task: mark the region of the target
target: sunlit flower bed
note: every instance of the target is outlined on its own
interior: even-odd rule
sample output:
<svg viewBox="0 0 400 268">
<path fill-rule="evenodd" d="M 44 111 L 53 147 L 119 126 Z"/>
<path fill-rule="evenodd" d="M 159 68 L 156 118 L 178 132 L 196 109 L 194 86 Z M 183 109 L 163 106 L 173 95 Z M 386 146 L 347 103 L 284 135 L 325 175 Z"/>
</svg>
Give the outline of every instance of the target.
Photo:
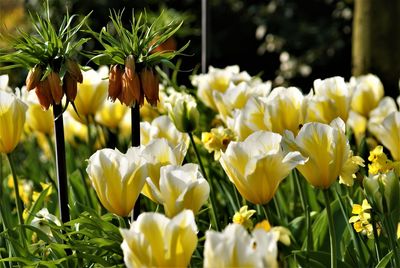
<svg viewBox="0 0 400 268">
<path fill-rule="evenodd" d="M 99 64 L 99 68 L 80 67 L 75 61 L 62 61 L 65 66 L 57 71 L 52 63 L 38 72 L 38 62 L 31 66 L 26 85 L 15 89 L 8 87 L 8 75 L 0 76 L 0 199 L 0 262 L 3 267 L 25 266 L 32 267 L 285 267 L 400 267 L 400 252 L 398 243 L 400 214 L 400 97 L 396 100 L 385 96 L 384 88 L 378 77 L 372 74 L 352 78 L 348 81 L 339 76 L 316 80 L 308 93 L 296 87 L 272 87 L 272 83 L 253 76 L 233 65 L 222 69 L 210 67 L 207 73 L 190 76 L 193 88 L 181 87 L 157 65 L 164 53 L 144 54 L 152 40 L 142 47 L 131 46 L 140 53 L 134 57 L 121 50 L 117 57 L 109 57 L 109 65 Z M 58 120 L 61 116 L 67 179 L 65 188 L 60 187 L 60 156 Z M 110 36 L 101 41 L 105 48 L 102 55 L 112 54 L 105 43 L 114 41 Z M 135 109 L 141 120 L 135 120 Z"/>
</svg>

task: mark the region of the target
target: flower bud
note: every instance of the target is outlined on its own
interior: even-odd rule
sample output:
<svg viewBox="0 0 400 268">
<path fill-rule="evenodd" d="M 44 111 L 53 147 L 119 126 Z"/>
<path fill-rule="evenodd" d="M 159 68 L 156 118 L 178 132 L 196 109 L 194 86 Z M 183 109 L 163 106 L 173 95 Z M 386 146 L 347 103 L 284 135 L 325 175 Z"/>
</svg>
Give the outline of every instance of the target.
<svg viewBox="0 0 400 268">
<path fill-rule="evenodd" d="M 109 77 L 109 85 L 108 90 L 109 98 L 113 101 L 115 101 L 121 93 L 122 89 L 122 82 L 123 70 L 118 66 L 120 65 L 113 65 L 110 70 Z"/>
<path fill-rule="evenodd" d="M 52 97 L 53 100 L 55 104 L 60 104 L 61 100 L 63 96 L 63 91 L 61 85 L 61 81 L 59 76 L 56 72 L 52 71 L 51 71 L 48 76 L 48 81 Z"/>
<path fill-rule="evenodd" d="M 48 110 L 50 106 L 53 102 L 50 89 L 49 83 L 47 78 L 44 80 L 39 82 L 39 83 L 36 87 L 35 92 L 37 96 L 38 100 L 40 104 L 44 110 Z"/>
<path fill-rule="evenodd" d="M 135 60 L 133 56 L 134 55 L 129 55 L 125 60 L 125 72 L 128 77 L 129 77 L 132 81 L 135 74 Z"/>
<path fill-rule="evenodd" d="M 80 68 L 76 61 L 70 60 L 72 59 L 67 59 L 66 61 L 67 73 L 69 73 L 73 79 L 80 83 L 84 82 L 83 81 L 83 76 Z"/>
<path fill-rule="evenodd" d="M 40 67 L 38 66 L 36 66 L 30 70 L 26 79 L 26 86 L 28 91 L 29 91 L 35 88 L 39 83 L 42 76 L 42 71 Z"/>
<path fill-rule="evenodd" d="M 76 80 L 67 72 L 64 77 L 63 82 L 63 89 L 67 97 L 67 100 L 73 102 L 75 99 L 77 95 L 77 80 Z"/>
<path fill-rule="evenodd" d="M 380 174 L 367 177 L 364 180 L 364 185 L 365 191 L 372 206 L 380 212 L 384 214 L 389 213 L 398 223 L 399 215 L 399 211 L 397 208 L 400 201 L 399 199 L 400 195 L 399 196 L 400 188 L 399 181 L 393 170 L 392 170 L 387 173 L 380 173 Z"/>
<path fill-rule="evenodd" d="M 167 103 L 167 107 L 169 116 L 175 125 L 178 130 L 182 132 L 191 132 L 195 130 L 199 124 L 199 113 L 197 109 L 197 104 L 194 98 L 190 94 L 175 93 L 171 98 L 171 102 Z"/>
<path fill-rule="evenodd" d="M 159 81 L 157 76 L 152 68 L 151 68 L 146 67 L 141 70 L 140 74 L 140 78 L 142 86 L 143 91 L 147 101 L 152 105 L 154 106 L 156 105 L 158 100 L 159 100 Z"/>
</svg>

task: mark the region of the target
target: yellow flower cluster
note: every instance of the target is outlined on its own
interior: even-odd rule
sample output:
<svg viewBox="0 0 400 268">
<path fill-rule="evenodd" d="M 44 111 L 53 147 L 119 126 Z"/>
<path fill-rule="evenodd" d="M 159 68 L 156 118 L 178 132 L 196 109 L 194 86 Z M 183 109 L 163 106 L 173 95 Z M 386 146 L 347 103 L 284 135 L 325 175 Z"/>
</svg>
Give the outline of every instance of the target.
<svg viewBox="0 0 400 268">
<path fill-rule="evenodd" d="M 217 127 L 219 128 L 214 128 L 209 132 L 203 132 L 202 135 L 201 140 L 204 145 L 204 146 L 209 153 L 215 152 L 214 153 L 214 159 L 218 161 L 221 156 L 221 151 L 224 153 L 229 143 L 236 140 L 235 135 L 230 129 L 221 127 Z"/>
<path fill-rule="evenodd" d="M 394 170 L 397 176 L 400 176 L 400 161 L 391 161 L 383 151 L 383 147 L 379 145 L 374 148 L 370 153 L 368 160 L 372 162 L 368 166 L 368 168 L 369 174 L 374 175 L 380 173 L 386 173 L 391 170 Z"/>
<path fill-rule="evenodd" d="M 235 213 L 232 219 L 233 223 L 242 225 L 246 229 L 251 231 L 259 229 L 263 230 L 267 232 L 274 232 L 278 234 L 278 240 L 285 245 L 288 246 L 291 244 L 290 238 L 291 232 L 287 228 L 280 226 L 276 226 L 272 227 L 268 220 L 264 220 L 258 223 L 253 227 L 253 222 L 250 218 L 256 213 L 256 210 L 248 210 L 248 206 L 242 206 L 239 211 Z"/>
<path fill-rule="evenodd" d="M 251 219 L 250 221 L 251 216 L 255 214 L 257 212 L 254 210 L 248 210 L 248 206 L 242 206 L 239 211 L 234 214 L 232 222 L 235 223 L 240 224 L 247 229 L 252 229 L 253 227 L 253 223 Z"/>
<path fill-rule="evenodd" d="M 368 238 L 372 238 L 373 236 L 373 227 L 371 223 L 370 222 L 371 216 L 370 211 L 371 207 L 367 200 L 365 198 L 362 203 L 362 205 L 356 204 L 354 204 L 352 210 L 352 214 L 356 214 L 350 218 L 349 222 L 353 224 L 354 229 L 358 232 L 364 234 L 368 236 Z M 380 229 L 378 225 L 377 227 L 378 233 L 380 233 Z"/>
</svg>

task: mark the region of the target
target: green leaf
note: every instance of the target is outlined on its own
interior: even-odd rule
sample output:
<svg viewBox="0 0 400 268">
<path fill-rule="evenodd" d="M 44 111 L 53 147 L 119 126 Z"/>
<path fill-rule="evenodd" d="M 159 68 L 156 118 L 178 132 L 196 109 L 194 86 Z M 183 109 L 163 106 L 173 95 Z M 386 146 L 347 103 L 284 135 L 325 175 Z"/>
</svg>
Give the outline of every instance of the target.
<svg viewBox="0 0 400 268">
<path fill-rule="evenodd" d="M 387 267 L 387 266 L 391 259 L 393 255 L 393 251 L 391 251 L 383 257 L 375 267 L 376 268 L 383 268 Z"/>
<path fill-rule="evenodd" d="M 29 211 L 28 216 L 26 222 L 26 224 L 30 224 L 38 211 L 42 208 L 44 207 L 44 203 L 47 195 L 49 191 L 52 187 L 48 187 L 42 191 L 37 199 Z"/>
<path fill-rule="evenodd" d="M 308 260 L 307 261 L 307 256 L 305 251 L 301 251 L 297 250 L 296 251 L 292 251 L 296 259 L 300 265 L 300 266 L 305 267 L 313 267 L 317 268 L 319 267 L 323 268 L 330 267 L 330 253 L 323 251 L 310 251 L 308 256 Z M 353 267 L 344 262 L 338 259 L 337 262 L 338 267 L 345 268 L 351 268 Z"/>
</svg>

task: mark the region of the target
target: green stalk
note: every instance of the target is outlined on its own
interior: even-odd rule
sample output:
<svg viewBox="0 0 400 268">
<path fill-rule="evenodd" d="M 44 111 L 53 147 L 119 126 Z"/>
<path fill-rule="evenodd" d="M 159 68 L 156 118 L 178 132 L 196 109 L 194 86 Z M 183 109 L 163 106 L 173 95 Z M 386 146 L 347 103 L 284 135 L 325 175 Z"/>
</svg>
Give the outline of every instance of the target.
<svg viewBox="0 0 400 268">
<path fill-rule="evenodd" d="M 393 222 L 390 216 L 391 215 L 385 214 L 386 222 L 386 224 L 385 224 L 389 239 L 389 243 L 391 248 L 393 252 L 394 258 L 394 267 L 399 267 L 400 263 L 399 253 L 398 252 L 397 239 L 395 239 L 396 235 L 396 230 L 394 226 Z"/>
<path fill-rule="evenodd" d="M 211 205 L 211 217 L 214 224 L 215 229 L 218 231 L 220 230 L 217 219 L 216 214 L 216 207 L 215 194 L 216 194 L 213 186 L 212 181 L 209 180 L 206 172 L 202 162 L 201 158 L 194 140 L 192 132 L 188 132 L 189 136 L 195 152 L 199 165 L 205 179 L 209 182 L 210 190 L 210 196 L 209 194 Z"/>
<path fill-rule="evenodd" d="M 90 156 L 92 153 L 94 142 L 93 142 L 91 130 L 90 125 L 90 116 L 86 116 L 87 135 L 88 140 L 89 152 Z"/>
<path fill-rule="evenodd" d="M 306 250 L 307 256 L 312 249 L 313 241 L 311 226 L 309 206 L 304 192 L 304 188 L 303 188 L 299 179 L 298 176 L 296 169 L 295 168 L 292 172 L 295 183 L 296 186 L 299 193 L 300 199 L 301 204 L 305 215 L 306 224 L 307 232 L 307 245 Z"/>
<path fill-rule="evenodd" d="M 335 229 L 333 219 L 333 217 L 330 204 L 329 191 L 328 189 L 324 189 L 323 191 L 325 203 L 326 205 L 326 209 L 328 220 L 330 238 L 331 258 L 331 268 L 336 268 L 337 266 L 337 261 L 336 242 Z"/>
<path fill-rule="evenodd" d="M 361 267 L 365 267 L 365 257 L 360 245 L 358 237 L 356 235 L 354 230 L 348 220 L 347 221 L 348 215 L 347 217 L 348 214 L 345 209 L 345 206 L 343 205 L 343 201 L 336 187 L 335 192 L 338 199 L 341 210 L 342 213 L 346 223 L 346 225 L 349 231 L 352 238 L 352 240 L 355 246 L 358 257 L 358 259 L 361 263 L 360 264 Z"/>
<path fill-rule="evenodd" d="M 10 167 L 12 174 L 14 187 L 15 193 L 17 211 L 19 224 L 22 226 L 24 224 L 22 214 L 23 216 L 23 206 L 22 201 L 20 197 L 19 190 L 18 182 L 17 178 L 14 164 L 12 159 L 11 154 L 7 154 L 7 158 L 9 162 Z"/>
<path fill-rule="evenodd" d="M 272 214 L 268 205 L 268 203 L 264 205 L 260 205 L 262 208 L 263 209 L 264 215 L 269 223 L 272 225 L 272 218 L 273 220 Z"/>
<path fill-rule="evenodd" d="M 15 198 L 17 209 L 18 218 L 19 224 L 21 228 L 21 243 L 26 249 L 27 247 L 26 234 L 23 225 L 24 224 L 23 217 L 23 205 L 22 201 L 20 197 L 19 190 L 18 182 L 15 169 L 15 166 L 12 159 L 11 154 L 10 152 L 8 155 L 7 153 L 7 158 L 9 162 L 10 168 L 12 173 L 13 181 L 15 192 L 16 197 Z"/>
<path fill-rule="evenodd" d="M 378 233 L 376 228 L 375 213 L 372 209 L 371 211 L 371 223 L 373 227 L 373 231 L 374 241 L 376 256 L 378 264 L 379 263 L 381 259 L 381 252 L 379 242 L 379 238 Z"/>
</svg>

